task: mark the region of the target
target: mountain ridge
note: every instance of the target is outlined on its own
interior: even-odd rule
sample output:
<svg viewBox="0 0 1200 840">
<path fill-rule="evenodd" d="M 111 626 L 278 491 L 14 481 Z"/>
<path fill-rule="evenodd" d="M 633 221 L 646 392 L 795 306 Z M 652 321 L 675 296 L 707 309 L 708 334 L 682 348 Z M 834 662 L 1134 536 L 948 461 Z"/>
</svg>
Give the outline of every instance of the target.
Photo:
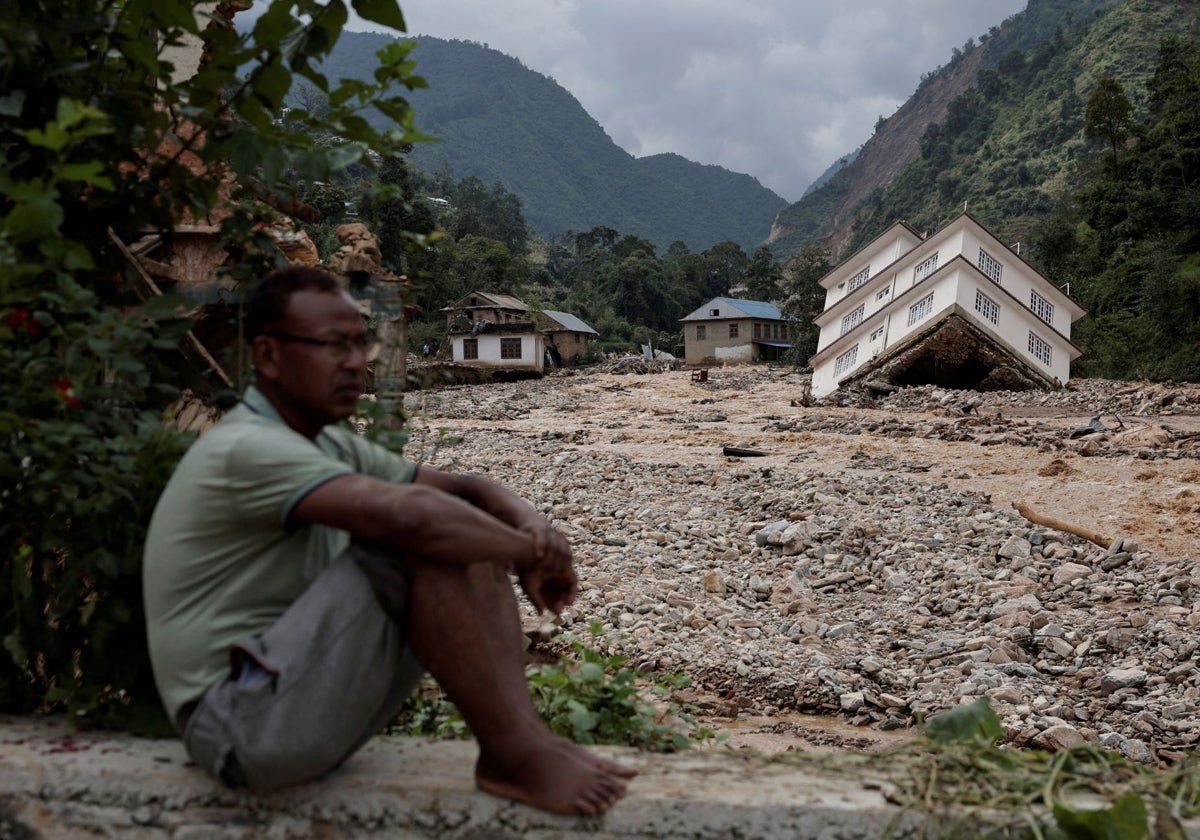
<svg viewBox="0 0 1200 840">
<path fill-rule="evenodd" d="M 411 57 L 429 87 L 408 93 L 421 132 L 438 138 L 435 142 L 417 144 L 409 156 L 417 166 L 433 173 L 443 168 L 457 180 L 472 175 L 487 184 L 499 182 L 521 200 L 527 221 L 537 234 L 547 237 L 604 226 L 647 239 L 662 250 L 678 239 L 696 252 L 728 239 L 750 250 L 765 241 L 777 211 L 788 203 L 751 176 L 688 160 L 672 153 L 637 158 L 618 146 L 582 105 L 553 79 L 528 68 L 517 59 L 477 43 L 418 36 Z M 322 68 L 328 75 L 360 78 L 369 64 L 362 59 L 396 37 L 384 34 L 346 32 Z M 366 114 L 379 127 L 381 116 Z"/>
<path fill-rule="evenodd" d="M 865 241 L 898 218 L 873 218 L 869 234 L 861 228 L 865 213 L 869 216 L 870 204 L 878 205 L 910 166 L 921 158 L 921 142 L 932 126 L 943 124 L 958 99 L 976 88 L 981 77 L 1001 66 L 1010 53 L 1031 51 L 1033 57 L 1047 44 L 1062 36 L 1064 25 L 1076 24 L 1076 28 L 1085 31 L 1128 0 L 1030 0 L 1025 10 L 992 27 L 986 38 L 968 50 L 957 50 L 951 62 L 924 77 L 915 92 L 889 118 L 881 118 L 872 137 L 864 143 L 856 159 L 833 174 L 826 182 L 782 210 L 774 221 L 768 242 L 777 254 L 785 257 L 798 251 L 805 243 L 818 242 L 835 257 L 856 241 Z M 911 197 L 906 201 L 898 198 L 892 203 L 912 207 L 917 200 Z"/>
</svg>

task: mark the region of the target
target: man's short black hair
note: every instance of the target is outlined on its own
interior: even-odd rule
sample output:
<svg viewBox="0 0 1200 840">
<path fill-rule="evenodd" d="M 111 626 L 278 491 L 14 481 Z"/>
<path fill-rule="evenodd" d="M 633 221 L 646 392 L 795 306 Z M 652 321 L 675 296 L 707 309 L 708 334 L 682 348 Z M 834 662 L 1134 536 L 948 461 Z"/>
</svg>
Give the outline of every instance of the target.
<svg viewBox="0 0 1200 840">
<path fill-rule="evenodd" d="M 342 286 L 334 275 L 322 268 L 302 265 L 290 265 L 269 272 L 256 287 L 247 303 L 244 325 L 244 333 L 247 341 L 251 341 L 257 336 L 266 332 L 283 319 L 290 298 L 295 292 L 310 291 L 335 293 L 342 291 Z"/>
</svg>

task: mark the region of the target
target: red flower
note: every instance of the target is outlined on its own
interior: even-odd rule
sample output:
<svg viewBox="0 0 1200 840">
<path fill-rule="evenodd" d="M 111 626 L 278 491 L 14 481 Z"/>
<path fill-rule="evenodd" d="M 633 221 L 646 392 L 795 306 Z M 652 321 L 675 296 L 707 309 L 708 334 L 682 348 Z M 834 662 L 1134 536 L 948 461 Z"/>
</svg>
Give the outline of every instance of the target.
<svg viewBox="0 0 1200 840">
<path fill-rule="evenodd" d="M 35 317 L 27 310 L 23 308 L 17 308 L 8 313 L 5 319 L 5 323 L 8 328 L 15 332 L 23 330 L 29 335 L 36 336 L 40 333 L 41 328 Z"/>
<path fill-rule="evenodd" d="M 66 377 L 53 379 L 53 384 L 66 406 L 71 409 L 78 409 L 83 407 L 82 401 L 74 395 L 72 381 Z"/>
</svg>

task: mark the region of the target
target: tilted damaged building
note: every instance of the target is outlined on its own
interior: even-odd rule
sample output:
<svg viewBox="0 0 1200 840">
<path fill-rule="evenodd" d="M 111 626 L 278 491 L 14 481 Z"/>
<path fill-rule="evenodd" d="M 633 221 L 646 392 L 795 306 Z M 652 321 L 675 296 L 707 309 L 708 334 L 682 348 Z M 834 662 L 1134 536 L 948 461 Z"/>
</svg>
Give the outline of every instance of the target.
<svg viewBox="0 0 1200 840">
<path fill-rule="evenodd" d="M 823 397 L 850 383 L 879 380 L 889 385 L 936 384 L 946 387 L 982 390 L 1062 387 L 1069 379 L 1071 362 L 1082 352 L 1071 340 L 1071 325 L 1085 313 L 1079 305 L 994 236 L 966 211 L 934 234 L 925 237 L 905 222 L 898 222 L 827 274 L 820 282 L 826 290 L 825 310 L 814 321 L 820 328 L 817 353 L 811 358 L 813 397 Z"/>
</svg>

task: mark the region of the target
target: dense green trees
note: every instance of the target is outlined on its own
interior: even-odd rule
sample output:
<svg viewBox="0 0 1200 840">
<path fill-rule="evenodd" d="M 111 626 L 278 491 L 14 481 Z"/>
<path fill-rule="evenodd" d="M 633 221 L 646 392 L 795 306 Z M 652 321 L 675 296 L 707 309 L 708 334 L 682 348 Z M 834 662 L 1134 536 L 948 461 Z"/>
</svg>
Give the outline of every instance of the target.
<svg viewBox="0 0 1200 840">
<path fill-rule="evenodd" d="M 1119 150 L 1129 136 L 1133 122 L 1133 106 L 1120 83 L 1111 77 L 1102 77 L 1097 83 L 1095 90 L 1087 101 L 1083 131 L 1085 136 L 1090 138 L 1101 137 L 1109 142 L 1112 154 L 1112 165 L 1119 177 Z"/>
<path fill-rule="evenodd" d="M 1075 366 L 1076 373 L 1095 376 L 1200 379 L 1200 190 L 1200 43 L 1171 37 L 1160 44 L 1156 70 L 1148 85 L 1148 107 L 1144 120 L 1133 119 L 1128 112 L 1129 97 L 1119 84 L 1102 78 L 1088 104 L 1089 118 L 1094 117 L 1092 135 L 1104 144 L 1103 162 L 1073 198 L 1033 229 L 1031 256 L 1056 282 L 1069 283 L 1072 293 L 1090 312 L 1079 324 L 1076 339 L 1087 353 Z"/>
<path fill-rule="evenodd" d="M 340 173 L 394 153 L 411 125 L 411 113 L 400 92 L 420 83 L 401 43 L 379 53 L 374 81 L 332 86 L 314 63 L 335 44 L 349 15 L 344 0 L 271 2 L 250 32 L 239 34 L 187 0 L 12 0 L 0 18 L 0 260 L 0 439 L 6 456 L 0 460 L 0 710 L 14 712 L 67 709 L 98 724 L 143 713 L 162 718 L 147 664 L 140 592 L 141 545 L 150 510 L 186 440 L 162 423 L 162 408 L 176 395 L 187 366 L 175 353 L 188 323 L 176 317 L 188 302 L 157 297 L 138 308 L 138 277 L 125 249 L 147 236 L 171 240 L 178 220 L 218 218 L 230 277 L 247 279 L 278 255 L 261 225 L 299 197 L 298 184 L 338 183 Z M 164 59 L 163 47 L 202 42 L 211 59 L 192 77 Z M 400 10 L 392 0 L 352 0 L 358 14 L 382 25 L 404 28 Z M 320 112 L 297 109 L 277 120 L 292 83 L 302 78 L 319 90 Z M 393 129 L 377 131 L 357 115 L 368 104 L 390 115 Z"/>
</svg>

